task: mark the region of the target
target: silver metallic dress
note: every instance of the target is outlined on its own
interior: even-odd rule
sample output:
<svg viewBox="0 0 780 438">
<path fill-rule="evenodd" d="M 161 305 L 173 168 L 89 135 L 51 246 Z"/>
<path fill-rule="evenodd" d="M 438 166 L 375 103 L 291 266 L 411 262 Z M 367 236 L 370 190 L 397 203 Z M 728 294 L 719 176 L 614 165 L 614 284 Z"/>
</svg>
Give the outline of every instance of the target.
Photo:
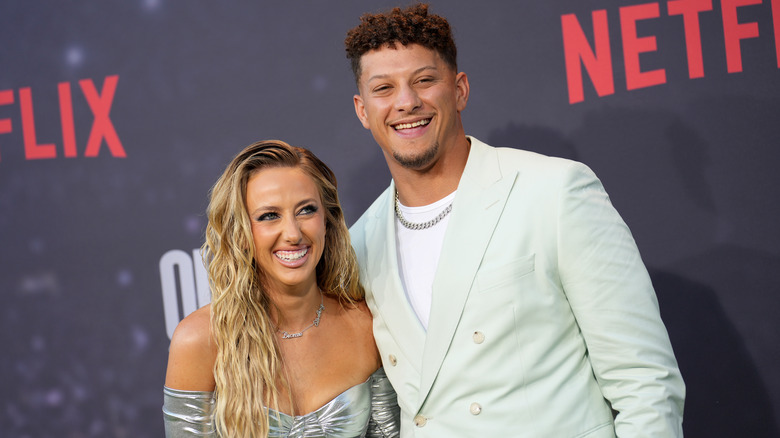
<svg viewBox="0 0 780 438">
<path fill-rule="evenodd" d="M 317 410 L 302 416 L 292 416 L 267 409 L 270 424 L 269 437 L 323 437 L 344 438 L 367 437 L 398 437 L 400 428 L 399 411 L 396 395 L 381 367 L 365 382 L 351 387 Z M 212 413 L 215 401 L 213 392 L 185 391 L 164 387 L 164 402 L 163 411 L 165 427 L 165 437 L 170 438 L 193 437 L 217 437 L 213 424 Z"/>
</svg>

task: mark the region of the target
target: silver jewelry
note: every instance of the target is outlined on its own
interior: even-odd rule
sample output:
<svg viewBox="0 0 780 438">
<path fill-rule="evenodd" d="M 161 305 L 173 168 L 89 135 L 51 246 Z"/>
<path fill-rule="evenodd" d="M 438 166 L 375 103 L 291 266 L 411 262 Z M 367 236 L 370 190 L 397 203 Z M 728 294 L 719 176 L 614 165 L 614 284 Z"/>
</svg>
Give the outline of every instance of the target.
<svg viewBox="0 0 780 438">
<path fill-rule="evenodd" d="M 426 222 L 420 223 L 413 223 L 408 221 L 403 217 L 400 206 L 398 192 L 396 189 L 395 196 L 395 207 L 394 207 L 396 216 L 402 225 L 406 228 L 412 230 L 424 230 L 432 227 L 438 223 L 452 211 L 452 202 L 436 217 Z"/>
<path fill-rule="evenodd" d="M 324 309 L 324 297 L 320 289 L 321 299 L 321 303 L 319 307 L 316 312 L 316 316 L 313 323 L 303 329 L 299 332 L 295 333 L 289 333 L 277 327 L 277 331 L 282 334 L 282 339 L 289 339 L 302 337 L 303 333 L 309 329 L 313 327 L 317 327 L 319 325 L 322 312 Z"/>
</svg>

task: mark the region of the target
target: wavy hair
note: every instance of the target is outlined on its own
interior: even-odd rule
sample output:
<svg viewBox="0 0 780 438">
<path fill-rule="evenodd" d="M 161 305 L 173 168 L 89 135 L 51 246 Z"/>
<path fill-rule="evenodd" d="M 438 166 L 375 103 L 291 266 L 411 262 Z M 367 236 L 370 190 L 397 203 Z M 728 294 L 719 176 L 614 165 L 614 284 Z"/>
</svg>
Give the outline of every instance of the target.
<svg viewBox="0 0 780 438">
<path fill-rule="evenodd" d="M 324 252 L 316 267 L 317 283 L 324 294 L 338 299 L 343 304 L 352 304 L 364 298 L 364 290 L 360 284 L 356 257 L 350 243 L 349 234 L 338 198 L 336 178 L 331 170 L 310 151 L 276 140 L 268 140 L 255 143 L 247 147 L 234 158 L 211 190 L 205 241 L 202 250 L 204 261 L 207 265 L 212 296 L 211 331 L 218 350 L 214 371 L 216 385 L 214 422 L 221 437 L 267 437 L 269 427 L 267 407 L 278 411 L 279 386 L 290 388 L 283 372 L 283 362 L 275 335 L 276 329 L 271 320 L 269 310 L 273 304 L 264 290 L 263 275 L 254 259 L 255 250 L 246 202 L 246 190 L 249 179 L 264 168 L 287 167 L 302 169 L 317 185 L 325 212 L 326 230 Z"/>
<path fill-rule="evenodd" d="M 457 71 L 457 49 L 453 39 L 451 28 L 447 20 L 439 15 L 429 14 L 427 4 L 416 4 L 403 9 L 397 7 L 387 12 L 374 14 L 366 13 L 360 17 L 361 23 L 357 26 L 348 31 L 345 41 L 346 50 L 356 82 L 359 82 L 361 71 L 361 58 L 367 52 L 385 47 L 394 48 L 396 42 L 406 46 L 410 44 L 418 44 L 437 53 L 453 71 Z"/>
</svg>

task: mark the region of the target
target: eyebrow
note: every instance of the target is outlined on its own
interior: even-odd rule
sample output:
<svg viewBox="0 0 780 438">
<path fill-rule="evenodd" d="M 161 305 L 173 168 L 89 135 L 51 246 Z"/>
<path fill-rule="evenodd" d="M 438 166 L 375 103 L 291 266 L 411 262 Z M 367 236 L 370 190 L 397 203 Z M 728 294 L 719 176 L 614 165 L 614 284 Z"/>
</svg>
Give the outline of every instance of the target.
<svg viewBox="0 0 780 438">
<path fill-rule="evenodd" d="M 272 205 L 264 205 L 266 206 L 261 206 L 257 208 L 248 215 L 253 218 L 256 215 L 260 213 L 278 211 L 279 207 Z M 317 198 L 308 198 L 303 200 L 302 200 L 295 205 L 296 210 L 297 209 L 308 204 L 317 204 Z"/>
<path fill-rule="evenodd" d="M 435 66 L 423 66 L 412 72 L 412 75 L 415 75 L 429 69 L 433 70 L 437 70 L 439 69 Z M 370 82 L 375 79 L 381 79 L 391 76 L 388 74 L 378 74 L 368 78 L 366 82 Z"/>
<path fill-rule="evenodd" d="M 274 206 L 262 206 L 257 208 L 253 211 L 249 213 L 249 217 L 253 217 L 261 213 L 278 210 L 279 209 Z"/>
</svg>

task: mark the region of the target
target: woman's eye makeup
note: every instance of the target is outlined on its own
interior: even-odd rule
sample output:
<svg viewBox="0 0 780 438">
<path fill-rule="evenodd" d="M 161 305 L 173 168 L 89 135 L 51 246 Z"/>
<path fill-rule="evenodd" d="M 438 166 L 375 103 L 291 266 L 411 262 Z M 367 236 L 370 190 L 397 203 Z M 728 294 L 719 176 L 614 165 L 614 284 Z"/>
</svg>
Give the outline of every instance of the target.
<svg viewBox="0 0 780 438">
<path fill-rule="evenodd" d="M 278 218 L 278 214 L 274 212 L 270 212 L 262 214 L 256 218 L 257 221 L 265 221 L 272 220 Z"/>
<path fill-rule="evenodd" d="M 299 210 L 299 214 L 304 214 L 304 215 L 308 214 L 312 214 L 316 212 L 318 210 L 317 206 L 313 204 L 310 204 L 303 207 Z"/>
</svg>

